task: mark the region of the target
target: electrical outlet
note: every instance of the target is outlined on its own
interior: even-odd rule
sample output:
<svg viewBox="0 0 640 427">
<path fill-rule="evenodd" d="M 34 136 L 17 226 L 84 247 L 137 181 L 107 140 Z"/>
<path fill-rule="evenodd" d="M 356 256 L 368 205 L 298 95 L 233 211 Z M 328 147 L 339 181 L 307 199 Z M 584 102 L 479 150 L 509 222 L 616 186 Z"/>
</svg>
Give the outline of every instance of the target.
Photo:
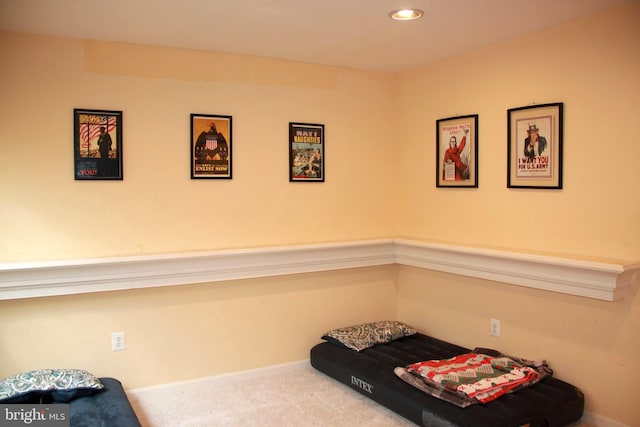
<svg viewBox="0 0 640 427">
<path fill-rule="evenodd" d="M 125 349 L 125 333 L 123 332 L 112 332 L 111 337 L 112 351 L 121 351 Z"/>
<path fill-rule="evenodd" d="M 500 337 L 500 331 L 501 327 L 500 320 L 495 319 L 491 318 L 493 319 L 490 319 L 490 334 L 491 336 Z"/>
</svg>

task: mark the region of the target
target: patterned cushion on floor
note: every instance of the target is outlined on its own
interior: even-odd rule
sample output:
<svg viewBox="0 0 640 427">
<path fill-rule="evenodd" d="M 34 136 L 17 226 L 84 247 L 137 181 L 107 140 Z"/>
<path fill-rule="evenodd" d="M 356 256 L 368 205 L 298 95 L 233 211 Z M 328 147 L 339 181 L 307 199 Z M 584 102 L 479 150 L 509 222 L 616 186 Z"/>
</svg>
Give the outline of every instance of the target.
<svg viewBox="0 0 640 427">
<path fill-rule="evenodd" d="M 6 378 L 0 381 L 0 403 L 66 403 L 78 397 L 89 395 L 102 390 L 104 387 L 100 380 L 87 371 L 76 369 L 41 369 L 21 373 Z"/>
</svg>

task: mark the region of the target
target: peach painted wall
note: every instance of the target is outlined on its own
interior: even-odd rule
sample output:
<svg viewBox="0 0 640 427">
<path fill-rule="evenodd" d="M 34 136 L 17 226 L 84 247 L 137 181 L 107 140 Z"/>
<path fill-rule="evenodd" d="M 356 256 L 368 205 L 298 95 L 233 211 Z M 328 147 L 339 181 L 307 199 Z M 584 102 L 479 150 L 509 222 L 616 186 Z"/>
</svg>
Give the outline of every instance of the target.
<svg viewBox="0 0 640 427">
<path fill-rule="evenodd" d="M 392 236 L 395 232 L 395 204 L 388 202 L 395 188 L 396 159 L 386 150 L 394 135 L 392 98 L 393 76 L 273 60 L 196 51 L 4 33 L 0 37 L 0 53 L 4 59 L 1 71 L 0 135 L 3 206 L 0 215 L 0 260 L 4 262 L 131 255 L 366 239 Z M 123 110 L 124 180 L 101 182 L 73 181 L 73 108 Z M 231 115 L 233 119 L 233 180 L 190 180 L 190 113 Z M 326 171 L 324 184 L 288 182 L 288 123 L 293 121 L 325 124 Z"/>
<path fill-rule="evenodd" d="M 640 200 L 638 168 L 640 152 L 636 129 L 640 100 L 640 2 L 634 2 L 607 12 L 447 59 L 401 76 L 400 115 L 402 134 L 399 235 L 458 244 L 507 248 L 520 251 L 601 259 L 640 261 Z M 636 284 L 623 301 L 606 302 L 404 267 L 399 269 L 399 318 L 433 334 L 469 347 L 486 346 L 530 358 L 547 359 L 558 376 L 579 386 L 585 393 L 587 410 L 631 426 L 640 425 L 640 413 L 633 395 L 640 378 L 637 362 L 640 349 L 640 298 Z M 564 188 L 560 190 L 506 189 L 507 109 L 531 104 L 565 102 L 564 163 Z M 479 114 L 479 189 L 435 189 L 435 119 L 468 114 Z M 501 320 L 502 332 L 500 339 L 489 336 L 490 318 Z"/>
<path fill-rule="evenodd" d="M 393 76 L 281 61 L 204 52 L 0 32 L 0 149 L 0 263 L 137 255 L 382 238 L 395 235 L 395 158 L 386 150 L 394 135 Z M 312 344 L 328 329 L 356 322 L 396 317 L 396 288 L 389 268 L 381 267 L 187 286 L 19 300 L 0 301 L 0 377 L 35 368 L 67 366 L 88 369 L 98 375 L 119 377 L 130 389 L 305 359 Z M 73 181 L 73 108 L 123 110 L 124 181 Z M 233 119 L 233 180 L 190 180 L 190 113 L 231 115 Z M 325 124 L 326 176 L 324 184 L 288 182 L 288 123 L 294 121 Z M 125 331 L 127 350 L 115 353 L 110 350 L 110 332 Z"/>
<path fill-rule="evenodd" d="M 640 156 L 640 145 L 635 142 L 635 124 L 640 103 L 640 49 L 639 2 L 635 1 L 607 12 L 456 56 L 402 75 L 399 81 L 400 126 L 402 143 L 399 147 L 401 181 L 399 199 L 398 234 L 416 238 L 572 256 L 640 261 L 640 199 L 633 190 L 639 181 L 637 167 Z M 562 190 L 507 189 L 507 109 L 554 102 L 564 102 L 564 185 Z M 435 120 L 466 114 L 479 114 L 479 189 L 435 188 Z"/>
<path fill-rule="evenodd" d="M 310 347 L 319 342 L 322 334 L 335 327 L 367 321 L 396 318 L 397 291 L 389 267 L 374 267 L 323 273 L 315 273 L 256 279 L 54 297 L 0 301 L 0 378 L 31 369 L 69 367 L 85 369 L 99 376 L 118 377 L 128 389 L 151 386 L 308 359 Z M 125 331 L 125 351 L 112 352 L 110 346 L 111 332 Z"/>
</svg>

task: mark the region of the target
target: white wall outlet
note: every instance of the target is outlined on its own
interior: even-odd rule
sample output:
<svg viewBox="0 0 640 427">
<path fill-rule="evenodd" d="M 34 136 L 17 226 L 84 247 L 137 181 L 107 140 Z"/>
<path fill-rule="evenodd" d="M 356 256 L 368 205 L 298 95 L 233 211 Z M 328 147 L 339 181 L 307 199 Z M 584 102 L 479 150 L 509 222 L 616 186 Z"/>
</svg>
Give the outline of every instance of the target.
<svg viewBox="0 0 640 427">
<path fill-rule="evenodd" d="M 112 351 L 121 351 L 125 349 L 125 333 L 123 332 L 112 332 L 111 337 Z"/>
<path fill-rule="evenodd" d="M 490 319 L 490 334 L 491 336 L 500 337 L 501 330 L 501 326 L 500 321 L 501 320 L 493 319 L 494 318 Z"/>
</svg>

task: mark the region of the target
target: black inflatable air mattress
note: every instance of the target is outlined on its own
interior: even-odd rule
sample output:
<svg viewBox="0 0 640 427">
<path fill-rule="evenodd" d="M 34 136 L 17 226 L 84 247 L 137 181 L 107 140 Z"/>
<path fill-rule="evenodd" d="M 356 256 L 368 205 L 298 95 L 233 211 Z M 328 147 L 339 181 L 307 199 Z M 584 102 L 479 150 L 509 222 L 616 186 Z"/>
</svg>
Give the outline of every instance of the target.
<svg viewBox="0 0 640 427">
<path fill-rule="evenodd" d="M 535 384 L 487 403 L 474 405 L 462 408 L 427 394 L 401 380 L 394 372 L 394 368 L 421 361 L 448 358 L 472 351 L 462 347 L 418 333 L 386 344 L 379 344 L 359 352 L 327 342 L 319 343 L 310 350 L 311 366 L 359 392 L 419 425 L 434 427 L 516 427 L 520 426 L 535 427 L 553 427 L 570 425 L 582 417 L 584 406 L 584 396 L 578 388 L 554 377 L 548 377 Z"/>
</svg>

